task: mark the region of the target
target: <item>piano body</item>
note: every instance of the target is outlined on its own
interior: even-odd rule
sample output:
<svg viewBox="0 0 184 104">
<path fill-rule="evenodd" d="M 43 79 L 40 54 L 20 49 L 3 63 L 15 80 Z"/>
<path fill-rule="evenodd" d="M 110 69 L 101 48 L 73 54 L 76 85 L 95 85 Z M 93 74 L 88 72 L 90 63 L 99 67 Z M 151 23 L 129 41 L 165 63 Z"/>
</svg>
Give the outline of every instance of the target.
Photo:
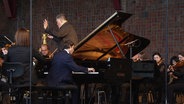
<svg viewBox="0 0 184 104">
<path fill-rule="evenodd" d="M 85 74 L 74 73 L 74 76 L 78 83 L 79 81 L 92 82 L 118 82 L 116 83 L 128 81 L 131 79 L 132 68 L 131 66 L 132 60 L 131 62 L 130 57 L 135 55 L 140 52 L 149 45 L 150 41 L 150 40 L 147 39 L 127 32 L 125 32 L 123 28 L 121 28 L 122 23 L 126 21 L 130 16 L 131 18 L 131 14 L 120 12 L 116 12 L 106 20 L 100 25 L 81 41 L 75 46 L 75 50 L 73 54 L 73 56 L 77 63 L 83 66 L 90 67 L 94 67 L 98 73 L 95 73 L 99 75 L 91 74 L 83 75 Z M 91 80 L 91 76 L 92 78 L 94 80 Z M 94 78 L 92 77 L 95 76 Z"/>
</svg>

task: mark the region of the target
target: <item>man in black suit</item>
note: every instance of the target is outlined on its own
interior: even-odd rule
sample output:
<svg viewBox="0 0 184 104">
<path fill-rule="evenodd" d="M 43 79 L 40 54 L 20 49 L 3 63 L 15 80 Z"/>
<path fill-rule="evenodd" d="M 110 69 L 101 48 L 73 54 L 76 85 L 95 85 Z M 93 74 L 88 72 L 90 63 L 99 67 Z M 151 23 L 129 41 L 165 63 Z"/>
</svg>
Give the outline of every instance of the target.
<svg viewBox="0 0 184 104">
<path fill-rule="evenodd" d="M 48 37 L 49 38 L 54 40 L 54 42 L 55 40 L 60 50 L 62 50 L 63 46 L 63 44 L 64 42 L 69 40 L 73 42 L 75 46 L 77 44 L 78 40 L 77 34 L 74 28 L 68 21 L 66 18 L 65 14 L 61 13 L 62 14 L 58 14 L 56 17 L 56 22 L 59 29 L 57 33 L 55 33 L 51 32 L 51 31 L 48 27 L 48 21 L 46 18 L 44 21 L 43 26 L 45 30 L 45 32 L 49 34 Z"/>
<path fill-rule="evenodd" d="M 64 48 L 65 49 L 61 50 L 54 55 L 51 65 L 51 68 L 49 72 L 48 79 L 48 85 L 51 86 L 59 86 L 71 84 L 75 84 L 75 83 L 72 77 L 72 71 L 81 71 L 86 73 L 88 72 L 92 72 L 96 70 L 93 68 L 89 68 L 80 66 L 75 63 L 71 55 L 74 51 L 74 43 L 71 41 L 66 41 L 64 44 Z M 78 100 L 79 93 L 76 91 L 72 93 L 72 100 L 73 104 L 78 104 Z"/>
</svg>

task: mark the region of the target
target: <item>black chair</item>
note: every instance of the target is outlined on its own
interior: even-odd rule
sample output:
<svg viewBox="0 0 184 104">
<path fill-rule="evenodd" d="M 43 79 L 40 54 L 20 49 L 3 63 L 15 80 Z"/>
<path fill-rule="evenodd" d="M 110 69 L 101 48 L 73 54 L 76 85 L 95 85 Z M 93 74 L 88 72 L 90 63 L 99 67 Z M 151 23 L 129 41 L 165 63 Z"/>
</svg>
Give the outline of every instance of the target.
<svg viewBox="0 0 184 104">
<path fill-rule="evenodd" d="M 14 89 L 18 89 L 17 88 L 19 89 L 16 84 L 15 86 L 13 80 L 14 78 L 18 78 L 21 77 L 24 73 L 24 65 L 22 63 L 18 62 L 4 62 L 2 66 L 2 73 L 8 77 L 9 88 L 9 92 L 8 92 L 11 97 L 12 97 L 12 101 L 15 97 L 16 100 L 15 96 L 21 96 L 21 94 Z"/>
<path fill-rule="evenodd" d="M 5 75 L 9 77 L 9 83 L 10 85 L 13 84 L 12 78 L 13 79 L 14 78 L 21 77 L 24 73 L 24 67 L 22 63 L 18 62 L 4 62 L 2 66 L 2 69 L 4 70 L 2 70 L 4 74 Z"/>
</svg>

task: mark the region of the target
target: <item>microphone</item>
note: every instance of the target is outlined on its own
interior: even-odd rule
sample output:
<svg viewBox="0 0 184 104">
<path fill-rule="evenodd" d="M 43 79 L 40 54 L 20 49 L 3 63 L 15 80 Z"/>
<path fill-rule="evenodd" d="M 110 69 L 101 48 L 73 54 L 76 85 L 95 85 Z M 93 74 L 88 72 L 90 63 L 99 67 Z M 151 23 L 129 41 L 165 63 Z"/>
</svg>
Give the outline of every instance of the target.
<svg viewBox="0 0 184 104">
<path fill-rule="evenodd" d="M 137 41 L 139 40 L 137 38 L 136 40 L 129 42 L 123 45 L 127 46 L 125 45 L 130 45 L 136 42 Z"/>
</svg>

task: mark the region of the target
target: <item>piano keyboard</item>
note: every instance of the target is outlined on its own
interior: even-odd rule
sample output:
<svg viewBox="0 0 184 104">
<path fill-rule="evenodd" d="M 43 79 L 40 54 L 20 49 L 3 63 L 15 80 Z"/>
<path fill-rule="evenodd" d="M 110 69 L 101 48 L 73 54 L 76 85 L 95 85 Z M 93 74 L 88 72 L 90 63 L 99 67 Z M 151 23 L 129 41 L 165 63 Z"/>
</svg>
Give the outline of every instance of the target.
<svg viewBox="0 0 184 104">
<path fill-rule="evenodd" d="M 82 72 L 72 72 L 72 74 L 99 74 L 99 72 L 90 72 L 86 73 Z"/>
<path fill-rule="evenodd" d="M 72 74 L 99 74 L 99 72 L 90 72 L 86 73 L 82 72 L 72 72 Z M 47 73 L 49 72 L 44 72 L 45 75 L 49 74 Z"/>
</svg>

